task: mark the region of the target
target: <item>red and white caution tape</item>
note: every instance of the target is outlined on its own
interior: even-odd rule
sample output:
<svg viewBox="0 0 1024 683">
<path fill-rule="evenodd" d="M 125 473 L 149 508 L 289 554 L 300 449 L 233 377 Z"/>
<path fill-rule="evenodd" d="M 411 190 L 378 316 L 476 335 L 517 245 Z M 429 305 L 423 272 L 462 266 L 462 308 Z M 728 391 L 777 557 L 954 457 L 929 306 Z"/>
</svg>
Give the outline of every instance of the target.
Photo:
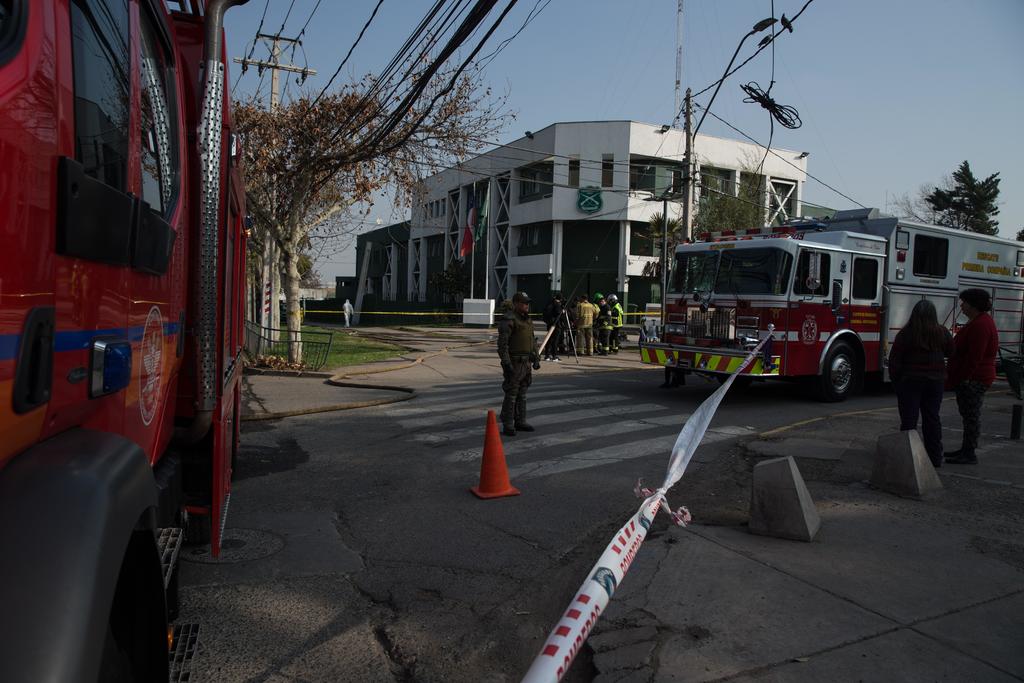
<svg viewBox="0 0 1024 683">
<path fill-rule="evenodd" d="M 662 486 L 653 491 L 642 487 L 639 481 L 634 491 L 644 499 L 636 513 L 620 529 L 588 574 L 569 607 L 549 635 L 542 650 L 523 678 L 523 683 L 553 683 L 561 680 L 634 560 L 659 509 L 665 509 L 677 525 L 684 526 L 691 521 L 689 511 L 684 506 L 673 512 L 666 498 L 667 492 L 682 476 L 721 402 L 737 375 L 756 358 L 775 326 L 770 326 L 769 335 L 753 349 L 726 382 L 704 401 L 688 419 L 676 439 Z"/>
</svg>

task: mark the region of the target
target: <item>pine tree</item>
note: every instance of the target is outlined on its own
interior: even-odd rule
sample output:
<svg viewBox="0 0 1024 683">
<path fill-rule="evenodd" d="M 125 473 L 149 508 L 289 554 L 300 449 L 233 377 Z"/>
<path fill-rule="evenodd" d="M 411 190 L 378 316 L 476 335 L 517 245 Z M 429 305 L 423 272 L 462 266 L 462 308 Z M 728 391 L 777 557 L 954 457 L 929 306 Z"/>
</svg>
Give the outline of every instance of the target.
<svg viewBox="0 0 1024 683">
<path fill-rule="evenodd" d="M 998 231 L 998 221 L 994 218 L 1000 212 L 996 202 L 999 194 L 999 172 L 995 173 L 982 180 L 977 179 L 970 168 L 969 163 L 965 159 L 953 174 L 952 181 L 946 188 L 935 187 L 924 199 L 937 214 L 939 224 L 949 227 L 989 235 L 996 235 Z"/>
</svg>

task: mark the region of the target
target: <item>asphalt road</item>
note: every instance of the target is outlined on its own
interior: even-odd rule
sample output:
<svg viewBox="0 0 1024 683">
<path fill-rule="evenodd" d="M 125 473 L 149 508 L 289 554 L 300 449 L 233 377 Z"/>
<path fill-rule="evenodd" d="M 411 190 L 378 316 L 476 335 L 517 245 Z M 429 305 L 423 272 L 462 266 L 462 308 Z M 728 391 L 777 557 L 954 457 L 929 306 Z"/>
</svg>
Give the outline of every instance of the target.
<svg viewBox="0 0 1024 683">
<path fill-rule="evenodd" d="M 419 396 L 395 405 L 246 424 L 238 460 L 224 560 L 215 563 L 198 551 L 184 551 L 182 620 L 198 621 L 203 627 L 196 679 L 214 681 L 512 681 L 526 670 L 573 591 L 618 526 L 637 508 L 633 487 L 638 478 L 660 483 L 672 444 L 685 419 L 718 385 L 697 379 L 685 387 L 662 391 L 658 370 L 538 373 L 530 390 L 530 421 L 538 431 L 503 439 L 513 483 L 523 495 L 482 502 L 467 491 L 477 483 L 487 408 L 500 408 L 498 378 L 481 371 L 483 358 L 492 363 L 492 348 L 447 356 L 445 366 L 413 378 Z M 685 478 L 669 497 L 673 505 L 688 504 L 699 524 L 742 524 L 749 500 L 744 478 L 749 475 L 739 442 L 766 430 L 823 415 L 893 406 L 890 393 L 868 393 L 838 406 L 815 402 L 799 384 L 758 383 L 728 395 Z M 585 649 L 566 680 L 589 681 L 595 674 Z M 651 536 L 664 532 L 665 520 L 659 517 Z"/>
</svg>

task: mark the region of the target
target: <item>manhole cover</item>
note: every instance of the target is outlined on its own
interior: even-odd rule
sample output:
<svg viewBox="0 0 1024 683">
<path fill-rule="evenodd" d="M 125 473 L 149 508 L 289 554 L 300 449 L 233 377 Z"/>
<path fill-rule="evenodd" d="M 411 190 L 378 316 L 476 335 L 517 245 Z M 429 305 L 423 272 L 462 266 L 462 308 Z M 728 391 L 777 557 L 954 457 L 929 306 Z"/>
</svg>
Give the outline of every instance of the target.
<svg viewBox="0 0 1024 683">
<path fill-rule="evenodd" d="M 219 558 L 212 558 L 209 545 L 197 546 L 182 551 L 180 556 L 184 561 L 207 564 L 228 564 L 254 560 L 269 556 L 279 551 L 284 545 L 283 539 L 267 531 L 250 529 L 227 529 L 221 543 L 221 552 Z"/>
</svg>

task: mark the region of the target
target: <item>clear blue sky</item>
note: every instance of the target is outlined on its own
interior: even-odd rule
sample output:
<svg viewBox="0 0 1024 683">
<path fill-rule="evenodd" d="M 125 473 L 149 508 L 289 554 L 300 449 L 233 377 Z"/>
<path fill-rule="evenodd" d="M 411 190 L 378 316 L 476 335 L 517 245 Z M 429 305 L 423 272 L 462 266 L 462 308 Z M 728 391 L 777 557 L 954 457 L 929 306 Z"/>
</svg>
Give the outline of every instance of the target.
<svg viewBox="0 0 1024 683">
<path fill-rule="evenodd" d="M 865 205 L 885 209 L 887 199 L 939 181 L 966 158 L 977 176 L 1001 173 L 1000 228 L 1003 237 L 1013 237 L 1024 225 L 1024 140 L 1020 122 L 1024 117 L 1024 0 L 814 0 L 795 24 L 795 31 L 776 40 L 774 99 L 797 109 L 805 125 L 794 131 L 776 128 L 773 145 L 809 152 L 809 172 Z M 558 121 L 621 119 L 667 124 L 673 117 L 676 0 L 553 0 L 489 66 L 487 77 L 496 90 L 509 92 L 509 104 L 518 115 L 498 141 L 505 142 Z M 720 77 L 739 40 L 756 21 L 771 15 L 771 0 L 684 0 L 684 86 L 698 90 Z M 305 84 L 318 90 L 337 66 L 375 5 L 375 0 L 322 0 L 303 37 L 304 47 L 294 57 L 321 72 Z M 386 0 L 340 78 L 380 71 L 430 6 L 427 0 Z M 711 110 L 762 143 L 768 140 L 768 114 L 756 104 L 744 104 L 739 85 L 753 79 L 766 88 L 771 80 L 771 52 L 769 48 L 725 83 Z M 228 53 L 235 57 L 247 52 L 263 12 L 264 0 L 252 1 L 227 13 Z M 317 0 L 295 0 L 282 35 L 295 36 L 306 22 Z M 851 204 L 809 178 L 805 190 L 806 201 L 847 209 Z M 511 35 L 535 6 L 535 0 L 520 0 L 491 42 Z M 262 32 L 277 33 L 292 0 L 270 0 Z M 324 276 L 354 271 L 354 254 L 343 254 L 319 266 Z M 738 136 L 709 116 L 700 132 L 727 137 Z M 237 85 L 236 95 L 256 90 L 260 77 L 251 69 Z M 804 0 L 775 0 L 775 13 L 794 16 Z M 757 45 L 754 37 L 746 42 L 740 61 Z M 268 50 L 260 44 L 252 56 L 265 59 Z M 386 222 L 396 219 L 387 208 L 378 215 Z M 269 93 L 269 75 L 260 92 Z M 232 63 L 232 83 L 240 70 Z"/>
</svg>

